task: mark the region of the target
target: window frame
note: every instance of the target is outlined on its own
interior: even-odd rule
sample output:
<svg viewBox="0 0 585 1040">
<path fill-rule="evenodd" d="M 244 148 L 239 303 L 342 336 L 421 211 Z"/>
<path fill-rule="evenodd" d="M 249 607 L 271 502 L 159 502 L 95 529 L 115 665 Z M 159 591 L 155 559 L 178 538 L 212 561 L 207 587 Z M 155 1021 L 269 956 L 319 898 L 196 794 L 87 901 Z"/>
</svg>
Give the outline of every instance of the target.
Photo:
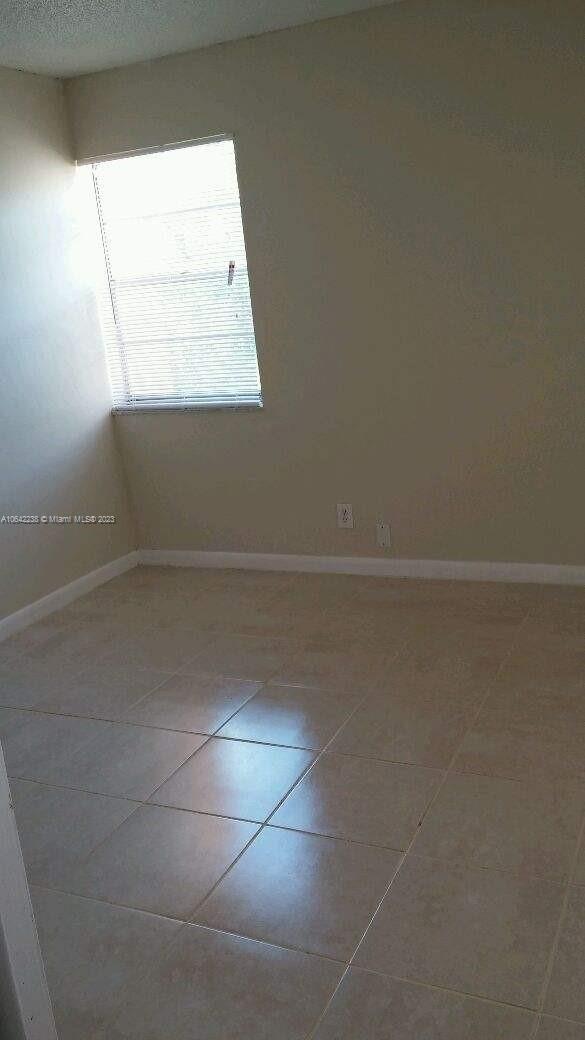
<svg viewBox="0 0 585 1040">
<path fill-rule="evenodd" d="M 75 162 L 78 167 L 90 167 L 92 174 L 92 192 L 99 242 L 103 256 L 105 275 L 109 285 L 109 276 L 107 270 L 107 248 L 104 239 L 97 194 L 93 180 L 93 167 L 101 163 L 116 160 L 156 154 L 229 141 L 233 145 L 236 178 L 247 264 L 248 281 L 259 381 L 259 400 L 253 403 L 221 402 L 160 405 L 116 405 L 112 403 L 111 415 L 175 414 L 219 412 L 239 412 L 262 413 L 265 408 L 264 394 L 263 369 L 258 339 L 254 287 L 249 264 L 245 209 L 240 186 L 237 137 L 233 132 L 222 132 L 201 137 L 86 157 Z"/>
</svg>

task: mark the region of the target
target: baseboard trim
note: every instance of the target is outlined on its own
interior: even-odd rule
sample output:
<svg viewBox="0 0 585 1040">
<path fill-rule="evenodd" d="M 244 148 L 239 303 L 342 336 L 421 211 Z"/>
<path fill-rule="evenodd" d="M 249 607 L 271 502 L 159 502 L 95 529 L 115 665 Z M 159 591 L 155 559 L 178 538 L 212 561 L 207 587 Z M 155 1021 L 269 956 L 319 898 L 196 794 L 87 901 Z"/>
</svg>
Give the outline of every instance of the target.
<svg viewBox="0 0 585 1040">
<path fill-rule="evenodd" d="M 132 551 L 84 575 L 70 583 L 55 590 L 49 594 L 0 620 L 0 642 L 35 622 L 68 605 L 81 596 L 139 564 L 139 555 L 138 551 Z"/>
<path fill-rule="evenodd" d="M 0 642 L 37 621 L 66 606 L 88 592 L 138 565 L 204 568 L 224 568 L 315 573 L 330 573 L 399 578 L 572 585 L 585 585 L 585 565 L 566 565 L 499 562 L 400 559 L 377 557 L 349 557 L 215 551 L 150 549 L 133 551 L 98 568 L 0 620 Z"/>
<path fill-rule="evenodd" d="M 350 557 L 186 550 L 143 549 L 138 552 L 140 565 L 206 568 L 228 568 L 367 575 L 384 577 L 405 578 L 575 585 L 585 585 L 585 565 L 569 565 L 417 559 L 401 559 L 377 557 Z"/>
</svg>

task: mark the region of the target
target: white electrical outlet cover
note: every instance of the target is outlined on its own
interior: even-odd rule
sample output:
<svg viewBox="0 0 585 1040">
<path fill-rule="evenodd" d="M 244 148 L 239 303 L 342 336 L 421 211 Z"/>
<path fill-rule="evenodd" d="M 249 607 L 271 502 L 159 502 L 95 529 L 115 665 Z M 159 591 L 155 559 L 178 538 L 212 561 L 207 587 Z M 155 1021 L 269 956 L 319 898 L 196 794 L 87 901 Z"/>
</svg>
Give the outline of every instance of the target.
<svg viewBox="0 0 585 1040">
<path fill-rule="evenodd" d="M 338 503 L 336 507 L 337 517 L 337 524 L 338 528 L 344 528 L 353 529 L 354 525 L 352 504 L 348 503 Z"/>
<path fill-rule="evenodd" d="M 378 521 L 376 525 L 376 542 L 378 547 L 383 548 L 390 548 L 391 544 L 391 534 L 390 525 L 383 521 Z"/>
</svg>

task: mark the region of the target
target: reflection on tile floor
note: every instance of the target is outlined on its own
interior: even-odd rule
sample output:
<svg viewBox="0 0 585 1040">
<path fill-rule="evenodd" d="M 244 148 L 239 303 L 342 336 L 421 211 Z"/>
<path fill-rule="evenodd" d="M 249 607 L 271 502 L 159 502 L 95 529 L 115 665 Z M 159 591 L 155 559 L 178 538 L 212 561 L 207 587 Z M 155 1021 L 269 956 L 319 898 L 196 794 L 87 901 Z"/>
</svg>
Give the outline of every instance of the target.
<svg viewBox="0 0 585 1040">
<path fill-rule="evenodd" d="M 585 589 L 391 580 L 349 576 L 138 567 L 0 645 L 0 730 L 61 1040 L 389 1040 L 585 1040 Z"/>
</svg>

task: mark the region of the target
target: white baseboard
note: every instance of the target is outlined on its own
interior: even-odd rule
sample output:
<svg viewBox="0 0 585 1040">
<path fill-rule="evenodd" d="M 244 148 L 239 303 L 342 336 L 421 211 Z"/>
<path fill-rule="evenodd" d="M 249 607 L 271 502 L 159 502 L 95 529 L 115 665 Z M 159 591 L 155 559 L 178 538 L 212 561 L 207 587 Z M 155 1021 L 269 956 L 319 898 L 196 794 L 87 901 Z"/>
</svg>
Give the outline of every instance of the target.
<svg viewBox="0 0 585 1040">
<path fill-rule="evenodd" d="M 400 578 L 570 585 L 585 585 L 585 565 L 567 565 L 496 562 L 398 559 L 378 557 L 351 557 L 188 550 L 158 550 L 133 551 L 102 566 L 0 620 L 0 642 L 35 622 L 68 605 L 78 598 L 137 565 L 206 568 L 225 568 L 317 573 L 331 573 Z"/>
<path fill-rule="evenodd" d="M 379 557 L 347 557 L 211 551 L 150 549 L 138 551 L 140 565 L 209 568 L 228 568 L 368 575 L 384 577 L 405 578 L 575 585 L 585 585 L 585 565 L 568 565 L 496 562 L 398 559 Z"/>
<path fill-rule="evenodd" d="M 49 594 L 0 620 L 0 642 L 5 639 L 57 610 L 61 609 L 98 586 L 138 565 L 139 557 L 138 551 L 133 551 L 108 563 L 62 587 L 58 588 Z"/>
</svg>

